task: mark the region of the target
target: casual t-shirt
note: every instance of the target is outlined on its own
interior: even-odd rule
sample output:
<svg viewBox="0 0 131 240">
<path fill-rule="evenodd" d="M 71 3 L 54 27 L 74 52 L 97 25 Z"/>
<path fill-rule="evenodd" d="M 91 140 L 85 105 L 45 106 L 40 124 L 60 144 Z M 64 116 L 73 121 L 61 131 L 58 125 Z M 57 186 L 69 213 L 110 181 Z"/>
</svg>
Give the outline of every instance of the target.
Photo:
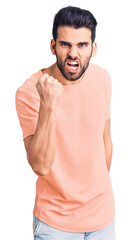
<svg viewBox="0 0 131 240">
<path fill-rule="evenodd" d="M 63 94 L 58 102 L 56 116 L 56 150 L 54 160 L 49 172 L 46 176 L 41 176 L 37 174 L 38 178 L 36 184 L 36 196 L 33 214 L 48 225 L 60 230 L 74 232 L 85 232 L 94 231 L 105 227 L 113 221 L 115 213 L 115 208 L 114 197 L 109 173 L 107 168 L 103 136 L 105 121 L 110 118 L 111 82 L 109 73 L 103 68 L 94 64 L 90 64 L 86 71 L 84 76 L 80 82 L 72 85 L 63 85 Z M 39 77 L 43 75 L 41 68 L 29 78 L 17 89 L 16 96 L 16 107 L 21 127 L 23 131 L 23 139 L 30 135 L 34 134 L 36 129 L 39 111 L 40 99 L 39 95 L 35 86 Z"/>
</svg>

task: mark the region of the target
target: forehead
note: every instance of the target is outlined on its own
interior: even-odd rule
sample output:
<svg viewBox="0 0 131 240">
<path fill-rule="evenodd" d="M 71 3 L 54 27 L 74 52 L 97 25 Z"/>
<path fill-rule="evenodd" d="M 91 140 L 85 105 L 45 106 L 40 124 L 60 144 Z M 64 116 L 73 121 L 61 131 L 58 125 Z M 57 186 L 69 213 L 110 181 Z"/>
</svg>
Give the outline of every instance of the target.
<svg viewBox="0 0 131 240">
<path fill-rule="evenodd" d="M 78 42 L 91 41 L 91 30 L 85 27 L 83 27 L 76 29 L 74 27 L 64 26 L 59 26 L 57 30 L 58 37 L 56 38 L 60 41 L 75 42 L 77 41 Z"/>
</svg>

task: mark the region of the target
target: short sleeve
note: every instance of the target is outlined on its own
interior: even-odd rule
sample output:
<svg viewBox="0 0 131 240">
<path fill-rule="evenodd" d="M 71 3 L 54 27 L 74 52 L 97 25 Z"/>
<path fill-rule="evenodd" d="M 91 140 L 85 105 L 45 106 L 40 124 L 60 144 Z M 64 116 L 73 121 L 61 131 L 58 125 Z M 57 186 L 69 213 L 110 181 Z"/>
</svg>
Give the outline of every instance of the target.
<svg viewBox="0 0 131 240">
<path fill-rule="evenodd" d="M 110 106 L 111 100 L 112 88 L 111 84 L 111 80 L 110 76 L 108 72 L 106 72 L 105 81 L 105 120 L 108 120 L 110 118 L 111 114 Z"/>
<path fill-rule="evenodd" d="M 34 134 L 36 129 L 38 119 L 39 109 L 39 104 L 35 97 L 32 96 L 32 95 L 25 91 L 20 89 L 19 88 L 16 92 L 15 98 L 16 108 L 17 114 L 19 119 L 20 125 L 22 129 L 23 135 L 23 140 L 28 136 Z"/>
</svg>

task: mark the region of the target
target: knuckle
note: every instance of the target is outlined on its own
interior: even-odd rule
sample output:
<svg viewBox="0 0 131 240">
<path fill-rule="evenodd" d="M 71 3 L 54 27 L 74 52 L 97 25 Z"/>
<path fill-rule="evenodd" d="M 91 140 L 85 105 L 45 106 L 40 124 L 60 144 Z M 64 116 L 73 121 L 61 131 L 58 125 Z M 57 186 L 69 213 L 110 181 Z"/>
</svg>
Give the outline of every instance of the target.
<svg viewBox="0 0 131 240">
<path fill-rule="evenodd" d="M 64 87 L 63 86 L 60 82 L 58 83 L 60 87 Z"/>
<path fill-rule="evenodd" d="M 46 80 L 50 81 L 54 80 L 53 76 L 50 76 L 46 78 L 48 79 Z"/>
<path fill-rule="evenodd" d="M 50 74 L 46 73 L 41 76 L 45 78 L 49 77 L 49 75 Z"/>
<path fill-rule="evenodd" d="M 45 73 L 47 74 L 44 74 L 38 79 L 43 82 L 45 79 L 49 77 L 49 74 Z"/>
</svg>

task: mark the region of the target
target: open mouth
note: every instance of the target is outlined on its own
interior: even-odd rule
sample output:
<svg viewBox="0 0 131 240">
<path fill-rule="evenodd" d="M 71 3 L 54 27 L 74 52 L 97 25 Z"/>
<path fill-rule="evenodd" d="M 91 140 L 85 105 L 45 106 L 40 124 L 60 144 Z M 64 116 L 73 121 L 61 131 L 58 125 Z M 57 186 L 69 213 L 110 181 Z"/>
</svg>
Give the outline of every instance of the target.
<svg viewBox="0 0 131 240">
<path fill-rule="evenodd" d="M 79 63 L 75 61 L 68 61 L 66 65 L 68 71 L 71 72 L 76 72 L 77 71 L 79 67 Z"/>
</svg>

